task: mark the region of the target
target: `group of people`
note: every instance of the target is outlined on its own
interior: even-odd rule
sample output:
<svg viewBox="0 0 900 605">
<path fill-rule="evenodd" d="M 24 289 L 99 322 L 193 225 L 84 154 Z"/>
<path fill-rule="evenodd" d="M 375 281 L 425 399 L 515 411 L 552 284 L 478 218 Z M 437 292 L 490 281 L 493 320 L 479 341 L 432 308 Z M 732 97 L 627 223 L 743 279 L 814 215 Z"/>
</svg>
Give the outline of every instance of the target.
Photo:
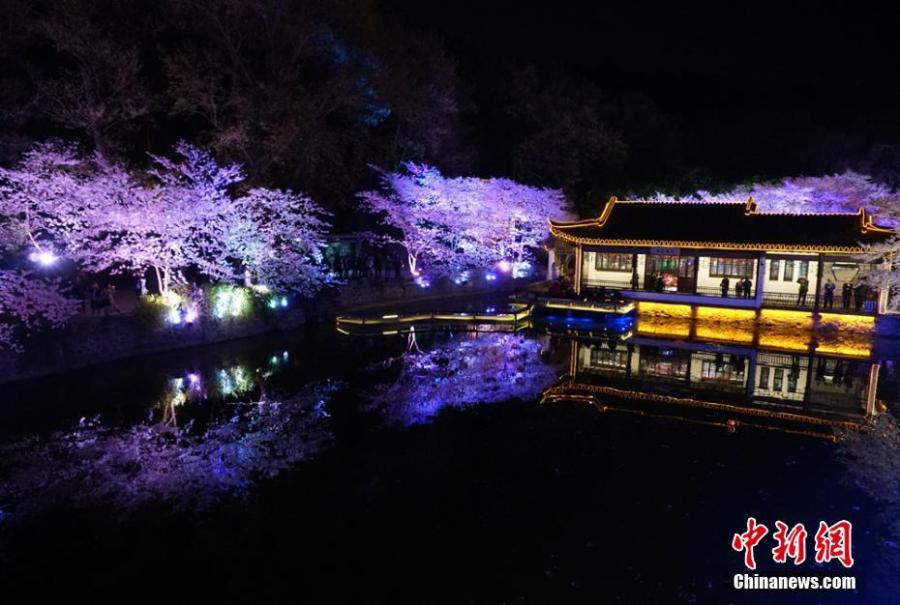
<svg viewBox="0 0 900 605">
<path fill-rule="evenodd" d="M 569 297 L 575 294 L 569 283 L 561 277 L 559 277 L 551 283 L 547 292 L 549 296 L 556 297 Z"/>
<path fill-rule="evenodd" d="M 111 313 L 122 313 L 116 302 L 116 287 L 112 283 L 101 287 L 97 282 L 93 282 L 90 286 L 86 295 L 82 297 L 82 308 L 84 312 L 93 315 L 108 315 Z"/>
<path fill-rule="evenodd" d="M 734 286 L 735 297 L 749 299 L 753 297 L 752 281 L 746 276 L 736 282 Z M 720 283 L 721 297 L 728 297 L 731 283 L 729 278 L 726 276 L 722 278 Z"/>
<path fill-rule="evenodd" d="M 398 254 L 389 254 L 376 253 L 365 255 L 354 255 L 326 254 L 326 261 L 331 272 L 340 279 L 380 278 L 385 279 L 391 278 L 400 279 L 403 274 L 405 264 Z"/>
<path fill-rule="evenodd" d="M 841 291 L 841 308 L 845 310 L 849 310 L 852 304 L 853 309 L 857 312 L 861 312 L 865 303 L 869 299 L 870 289 L 864 283 L 857 283 L 855 286 L 846 281 L 842 286 Z M 837 286 L 830 278 L 824 286 L 823 303 L 823 308 L 830 309 L 834 308 L 835 293 Z"/>
</svg>

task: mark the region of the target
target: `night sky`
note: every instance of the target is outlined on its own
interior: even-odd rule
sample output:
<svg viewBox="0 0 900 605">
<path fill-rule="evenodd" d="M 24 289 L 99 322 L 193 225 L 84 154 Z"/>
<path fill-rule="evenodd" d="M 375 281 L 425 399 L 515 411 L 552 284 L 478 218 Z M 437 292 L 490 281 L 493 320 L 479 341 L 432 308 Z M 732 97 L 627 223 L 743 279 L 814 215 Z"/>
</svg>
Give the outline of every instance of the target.
<svg viewBox="0 0 900 605">
<path fill-rule="evenodd" d="M 534 63 L 573 72 L 596 83 L 607 94 L 637 90 L 649 96 L 684 132 L 686 145 L 697 147 L 698 162 L 711 165 L 722 178 L 747 179 L 762 173 L 776 175 L 819 172 L 849 167 L 870 167 L 879 158 L 899 158 L 900 49 L 895 22 L 882 10 L 870 9 L 858 2 L 784 3 L 669 3 L 661 6 L 639 2 L 583 3 L 537 2 L 482 2 L 431 3 L 397 0 L 393 2 L 411 23 L 438 30 L 459 59 L 464 74 L 478 73 L 500 62 Z"/>
<path fill-rule="evenodd" d="M 0 163 L 14 162 L 32 142 L 59 136 L 145 166 L 148 153 L 167 153 L 180 138 L 215 150 L 219 159 L 243 163 L 250 183 L 304 190 L 334 212 L 338 222 L 356 220 L 356 193 L 374 185 L 374 166 L 394 170 L 407 161 L 430 163 L 449 175 L 507 176 L 527 184 L 562 188 L 581 212 L 590 212 L 610 195 L 690 194 L 698 190 L 725 191 L 750 182 L 856 170 L 894 187 L 900 187 L 900 128 L 895 113 L 900 104 L 900 49 L 894 19 L 855 2 L 686 4 L 539 2 L 427 2 L 411 0 L 134 0 L 74 0 L 70 2 L 0 0 L 0 115 L 7 125 L 0 134 Z M 191 95 L 199 91 L 216 99 L 216 118 Z M 109 116 L 92 130 L 80 118 L 95 111 Z M 75 81 L 99 82 L 84 100 Z M 128 52 L 134 51 L 137 70 L 122 69 Z M 143 110 L 122 120 L 116 110 L 137 106 Z M 125 91 L 109 104 L 109 91 Z"/>
</svg>

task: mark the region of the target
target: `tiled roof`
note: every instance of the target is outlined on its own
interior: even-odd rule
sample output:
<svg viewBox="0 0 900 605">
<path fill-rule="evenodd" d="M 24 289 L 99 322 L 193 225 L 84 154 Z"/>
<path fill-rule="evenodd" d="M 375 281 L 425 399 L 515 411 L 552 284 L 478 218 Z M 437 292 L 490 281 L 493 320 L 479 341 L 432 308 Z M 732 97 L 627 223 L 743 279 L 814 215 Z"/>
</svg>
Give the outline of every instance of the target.
<svg viewBox="0 0 900 605">
<path fill-rule="evenodd" d="M 651 202 L 619 201 L 612 197 L 598 218 L 569 222 L 550 221 L 551 234 L 573 243 L 604 245 L 668 246 L 704 248 L 708 247 L 741 250 L 781 250 L 835 252 L 857 252 L 867 245 L 883 242 L 895 234 L 894 230 L 874 224 L 871 217 L 862 209 L 856 213 L 804 214 L 769 214 L 759 212 L 754 201 L 727 203 Z"/>
</svg>

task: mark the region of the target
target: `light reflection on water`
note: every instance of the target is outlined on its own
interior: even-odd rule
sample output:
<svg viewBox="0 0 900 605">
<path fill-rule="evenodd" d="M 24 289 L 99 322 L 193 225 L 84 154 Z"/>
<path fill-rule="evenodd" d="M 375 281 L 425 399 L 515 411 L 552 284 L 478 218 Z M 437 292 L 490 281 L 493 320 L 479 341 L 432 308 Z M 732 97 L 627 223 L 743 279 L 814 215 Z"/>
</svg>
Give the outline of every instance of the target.
<svg viewBox="0 0 900 605">
<path fill-rule="evenodd" d="M 696 315 L 644 314 L 634 326 L 625 321 L 613 326 L 587 321 L 542 325 L 525 332 L 447 332 L 365 336 L 314 335 L 222 351 L 216 347 L 160 369 L 135 361 L 125 389 L 113 388 L 128 409 L 89 407 L 81 423 L 61 422 L 38 438 L 10 439 L 0 454 L 6 478 L 0 496 L 8 522 L 49 509 L 106 506 L 125 513 L 159 501 L 176 509 L 199 510 L 224 500 L 249 508 L 262 480 L 284 475 L 304 463 L 323 464 L 352 488 L 334 492 L 354 497 L 384 483 L 389 495 L 405 484 L 418 490 L 423 474 L 436 469 L 437 483 L 473 472 L 459 460 L 495 455 L 510 443 L 512 462 L 476 474 L 480 483 L 451 484 L 449 491 L 474 491 L 478 498 L 457 500 L 440 489 L 423 494 L 418 511 L 435 507 L 441 515 L 459 514 L 475 527 L 486 509 L 517 509 L 539 535 L 555 535 L 571 511 L 584 527 L 565 526 L 573 541 L 559 547 L 561 566 L 580 568 L 586 536 L 602 551 L 610 529 L 598 514 L 613 500 L 619 501 L 623 527 L 658 516 L 654 530 L 689 535 L 683 518 L 710 523 L 712 536 L 693 536 L 682 546 L 694 557 L 708 556 L 703 539 L 723 545 L 714 571 L 689 568 L 690 594 L 703 594 L 711 579 L 718 584 L 731 571 L 727 539 L 745 513 L 798 515 L 797 521 L 815 522 L 808 515 L 852 514 L 861 529 L 860 560 L 887 562 L 896 537 L 897 484 L 880 479 L 900 475 L 887 444 L 898 443 L 896 430 L 873 440 L 851 438 L 839 445 L 859 462 L 849 462 L 832 443 L 795 434 L 829 437 L 848 426 L 884 417 L 873 387 L 891 371 L 871 353 L 872 338 L 863 325 L 841 330 L 828 323 L 815 329 L 801 318 L 755 320 L 703 310 Z M 392 475 L 397 459 L 361 445 L 359 454 L 327 456 L 339 447 L 358 448 L 358 442 L 342 433 L 349 407 L 359 408 L 373 434 L 441 436 L 424 457 L 448 447 L 447 461 L 424 460 L 408 474 Z M 552 496 L 560 486 L 586 486 L 551 499 L 508 501 L 504 475 L 534 477 Z M 305 484 L 296 477 L 316 474 L 302 467 L 288 479 L 304 501 L 321 486 L 319 478 Z M 68 387 L 71 396 L 101 376 L 117 376 L 118 368 L 103 368 Z M 375 501 L 385 509 L 409 510 L 409 492 Z M 876 524 L 869 502 L 861 498 L 857 485 L 867 488 L 889 519 Z M 717 493 L 733 476 L 745 499 L 734 503 Z M 523 410 L 529 414 L 526 430 L 510 426 Z M 404 442 L 403 456 L 422 454 L 412 439 Z M 433 492 L 451 500 L 446 509 L 429 499 Z M 290 487 L 280 485 L 274 497 L 290 499 Z M 629 508 L 640 505 L 643 517 L 627 518 Z M 868 584 L 872 583 L 870 564 L 860 563 Z M 471 441 L 446 432 L 472 431 Z M 717 516 L 706 514 L 711 501 L 719 504 Z M 549 525 L 540 524 L 544 509 L 551 512 Z M 894 495 L 876 492 L 882 485 L 890 485 Z M 853 485 L 839 484 L 837 477 L 848 476 Z M 525 404 L 501 405 L 513 397 Z M 365 489 L 352 485 L 357 473 Z M 805 497 L 807 490 L 827 497 Z M 534 463 L 546 456 L 547 468 Z M 565 436 L 544 441 L 556 431 Z"/>
<path fill-rule="evenodd" d="M 351 349 L 377 349 L 373 361 L 336 372 L 339 362 L 317 378 L 301 377 L 289 345 L 227 360 L 193 364 L 182 371 L 130 385 L 135 393 L 158 393 L 139 421 L 111 422 L 102 413 L 85 418 L 75 427 L 55 430 L 49 438 L 13 440 L 2 449 L 6 467 L 15 469 L 10 480 L 3 483 L 5 503 L 41 502 L 47 493 L 79 493 L 75 503 L 90 505 L 94 496 L 126 507 L 156 499 L 181 502 L 212 501 L 227 495 L 247 495 L 259 477 L 271 477 L 320 451 L 332 438 L 329 405 L 336 393 L 352 392 L 361 397 L 361 410 L 373 412 L 384 422 L 414 425 L 430 421 L 444 410 L 518 399 L 526 401 L 588 401 L 599 409 L 629 411 L 721 426 L 731 431 L 744 427 L 770 428 L 831 438 L 837 430 L 869 421 L 881 410 L 875 396 L 879 364 L 871 358 L 872 335 L 865 324 L 837 330 L 831 322 L 815 329 L 805 317 L 769 315 L 759 320 L 725 311 L 658 307 L 643 311 L 633 331 L 631 322 L 556 324 L 524 332 L 462 331 L 430 335 L 415 332 L 384 336 L 330 336 Z"/>
</svg>

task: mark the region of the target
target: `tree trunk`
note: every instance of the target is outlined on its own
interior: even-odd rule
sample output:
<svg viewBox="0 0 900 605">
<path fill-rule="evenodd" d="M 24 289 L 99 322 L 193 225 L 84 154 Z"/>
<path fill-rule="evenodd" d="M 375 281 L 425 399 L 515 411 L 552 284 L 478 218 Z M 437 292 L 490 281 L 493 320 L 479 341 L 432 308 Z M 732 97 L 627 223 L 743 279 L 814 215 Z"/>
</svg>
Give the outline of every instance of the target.
<svg viewBox="0 0 900 605">
<path fill-rule="evenodd" d="M 159 266 L 153 265 L 153 267 L 156 277 L 159 294 L 161 294 L 165 291 L 164 289 L 164 285 Z"/>
</svg>

